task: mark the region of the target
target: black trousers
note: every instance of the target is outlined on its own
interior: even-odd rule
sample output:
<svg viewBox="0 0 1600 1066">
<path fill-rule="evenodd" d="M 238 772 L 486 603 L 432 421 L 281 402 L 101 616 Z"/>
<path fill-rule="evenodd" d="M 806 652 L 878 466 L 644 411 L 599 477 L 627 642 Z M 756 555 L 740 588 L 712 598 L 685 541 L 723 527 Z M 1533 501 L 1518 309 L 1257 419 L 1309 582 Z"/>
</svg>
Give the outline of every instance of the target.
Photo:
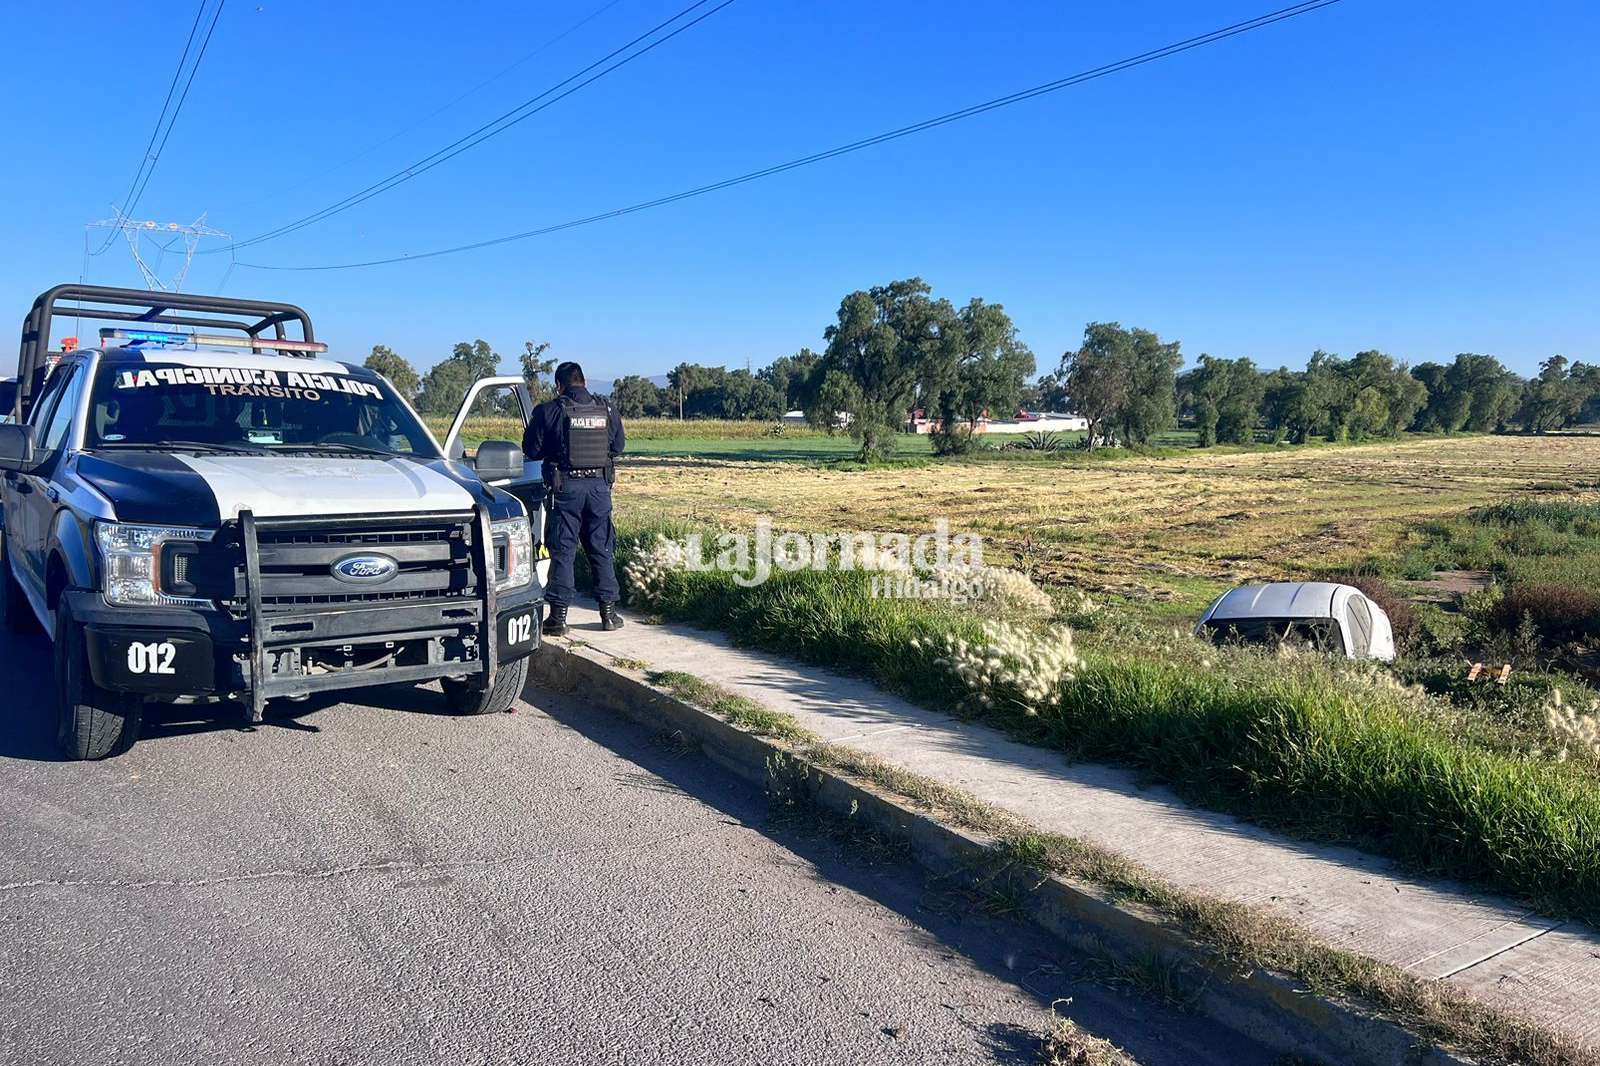
<svg viewBox="0 0 1600 1066">
<path fill-rule="evenodd" d="M 546 602 L 553 605 L 570 605 L 576 594 L 574 568 L 576 553 L 581 542 L 593 574 L 595 599 L 600 602 L 615 603 L 621 598 L 613 560 L 615 533 L 612 518 L 611 486 L 602 477 L 582 478 L 564 477 L 560 488 L 549 496 L 546 507 L 545 543 L 551 556 Z"/>
</svg>

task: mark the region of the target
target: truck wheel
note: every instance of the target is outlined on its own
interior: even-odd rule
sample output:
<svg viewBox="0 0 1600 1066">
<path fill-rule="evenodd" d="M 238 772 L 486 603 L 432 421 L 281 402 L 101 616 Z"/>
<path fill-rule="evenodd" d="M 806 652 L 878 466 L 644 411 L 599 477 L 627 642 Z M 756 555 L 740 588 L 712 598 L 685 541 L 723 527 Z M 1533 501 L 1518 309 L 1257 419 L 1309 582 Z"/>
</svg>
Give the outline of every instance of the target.
<svg viewBox="0 0 1600 1066">
<path fill-rule="evenodd" d="M 470 682 L 448 679 L 441 682 L 448 705 L 454 712 L 464 715 L 478 715 L 504 712 L 510 709 L 525 687 L 530 661 L 525 657 L 497 670 L 495 685 L 487 689 L 473 687 Z"/>
<path fill-rule="evenodd" d="M 97 760 L 125 752 L 137 738 L 141 725 L 142 705 L 136 698 L 102 689 L 95 685 L 89 672 L 82 627 L 70 614 L 64 604 L 57 610 L 54 657 L 60 716 L 60 742 L 68 759 Z"/>
<path fill-rule="evenodd" d="M 0 534 L 0 625 L 7 631 L 16 633 L 29 632 L 35 620 L 30 606 L 25 599 L 20 587 L 12 573 L 3 534 Z"/>
</svg>

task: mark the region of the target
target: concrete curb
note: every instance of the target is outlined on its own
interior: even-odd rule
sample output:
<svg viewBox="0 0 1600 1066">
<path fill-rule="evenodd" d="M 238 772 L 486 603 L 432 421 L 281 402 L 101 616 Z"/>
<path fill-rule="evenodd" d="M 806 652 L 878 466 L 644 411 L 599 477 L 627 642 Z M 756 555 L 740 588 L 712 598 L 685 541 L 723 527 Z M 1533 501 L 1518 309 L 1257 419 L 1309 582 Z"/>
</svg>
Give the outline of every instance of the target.
<svg viewBox="0 0 1600 1066">
<path fill-rule="evenodd" d="M 1358 1005 L 1320 995 L 1288 977 L 1262 971 L 1241 974 L 1215 960 L 1206 948 L 1158 914 L 1085 885 L 1052 874 L 1028 879 L 1027 909 L 1030 920 L 1072 947 L 1136 965 L 1159 957 L 1201 977 L 1192 1010 L 1280 1054 L 1334 1063 L 1385 1066 L 1472 1066 L 1472 1060 L 1429 1044 L 1399 1024 Z M 562 641 L 546 643 L 532 659 L 529 684 L 571 694 L 649 727 L 691 737 L 711 760 L 742 779 L 766 789 L 780 773 L 787 788 L 799 779 L 790 767 L 800 766 L 811 797 L 827 810 L 862 821 L 875 830 L 909 842 L 915 860 L 935 876 L 975 884 L 993 884 L 997 841 L 985 835 L 945 824 L 902 799 L 843 773 L 815 766 L 783 742 L 749 733 L 652 685 L 644 674 L 589 646 Z"/>
</svg>

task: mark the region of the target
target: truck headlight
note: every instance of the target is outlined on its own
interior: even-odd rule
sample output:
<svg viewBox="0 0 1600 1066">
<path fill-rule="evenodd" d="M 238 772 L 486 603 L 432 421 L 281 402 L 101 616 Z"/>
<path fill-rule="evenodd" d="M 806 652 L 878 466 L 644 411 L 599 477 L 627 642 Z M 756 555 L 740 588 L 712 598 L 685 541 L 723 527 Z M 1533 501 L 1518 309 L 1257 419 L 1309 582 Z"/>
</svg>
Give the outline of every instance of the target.
<svg viewBox="0 0 1600 1066">
<path fill-rule="evenodd" d="M 534 570 L 534 556 L 530 521 L 525 516 L 491 523 L 491 531 L 496 577 L 496 592 L 523 588 L 532 582 Z"/>
<path fill-rule="evenodd" d="M 102 586 L 106 602 L 114 606 L 134 607 L 161 606 L 210 607 L 210 600 L 194 596 L 194 587 L 189 581 L 189 564 L 195 553 L 191 546 L 212 540 L 217 531 L 203 529 L 100 522 L 96 524 L 96 537 L 102 561 Z"/>
</svg>

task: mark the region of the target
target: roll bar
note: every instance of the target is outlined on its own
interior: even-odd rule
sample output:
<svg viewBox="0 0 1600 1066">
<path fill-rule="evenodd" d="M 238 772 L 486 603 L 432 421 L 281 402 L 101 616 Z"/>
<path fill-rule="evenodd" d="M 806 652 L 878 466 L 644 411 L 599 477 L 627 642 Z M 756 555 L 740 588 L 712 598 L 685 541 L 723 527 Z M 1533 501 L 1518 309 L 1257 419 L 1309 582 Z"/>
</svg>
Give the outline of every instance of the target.
<svg viewBox="0 0 1600 1066">
<path fill-rule="evenodd" d="M 309 314 L 298 306 L 286 303 L 241 298 L 152 291 L 68 283 L 55 286 L 38 296 L 23 322 L 18 364 L 17 393 L 12 412 L 19 422 L 26 418 L 35 391 L 41 386 L 50 349 L 52 324 L 54 317 L 80 317 L 94 320 L 159 323 L 211 330 L 232 330 L 256 338 L 271 328 L 276 339 L 287 339 L 284 325 L 297 321 L 302 341 L 315 341 L 314 330 Z M 172 312 L 201 312 L 200 317 Z M 74 301 L 73 306 L 59 306 L 65 301 Z"/>
</svg>

